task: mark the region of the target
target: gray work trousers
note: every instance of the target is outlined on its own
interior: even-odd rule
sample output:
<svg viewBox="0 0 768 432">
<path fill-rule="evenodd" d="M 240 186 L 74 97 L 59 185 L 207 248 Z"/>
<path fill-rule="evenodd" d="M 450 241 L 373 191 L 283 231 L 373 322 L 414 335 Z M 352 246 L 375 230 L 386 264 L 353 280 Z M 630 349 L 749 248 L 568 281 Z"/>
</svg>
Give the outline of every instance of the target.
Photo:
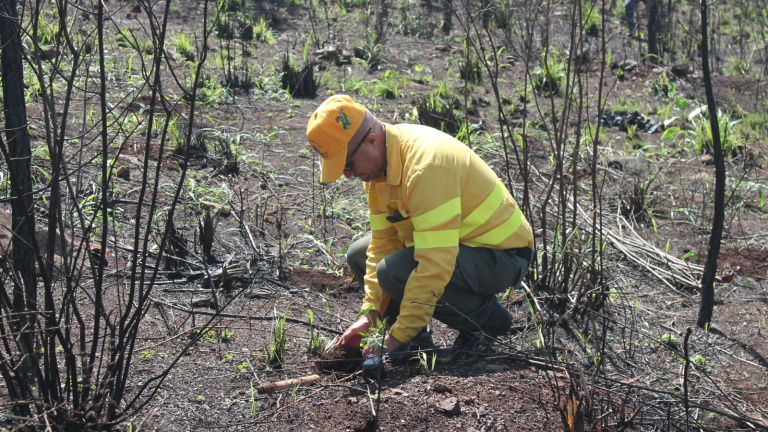
<svg viewBox="0 0 768 432">
<path fill-rule="evenodd" d="M 454 272 L 440 299 L 435 299 L 436 306 L 432 317 L 459 331 L 479 332 L 487 322 L 493 306 L 498 301 L 495 295 L 504 292 L 509 288 L 518 285 L 526 274 L 530 264 L 528 260 L 516 255 L 516 249 L 503 250 L 460 245 Z M 414 247 L 407 247 L 384 258 L 377 266 L 377 277 L 381 287 L 391 298 L 387 310 L 382 313 L 391 324 L 398 316 L 406 284 L 411 274 L 418 264 L 414 257 Z M 348 249 L 347 258 L 351 273 L 362 287 L 366 270 L 367 250 L 372 236 L 369 235 L 354 242 Z"/>
</svg>

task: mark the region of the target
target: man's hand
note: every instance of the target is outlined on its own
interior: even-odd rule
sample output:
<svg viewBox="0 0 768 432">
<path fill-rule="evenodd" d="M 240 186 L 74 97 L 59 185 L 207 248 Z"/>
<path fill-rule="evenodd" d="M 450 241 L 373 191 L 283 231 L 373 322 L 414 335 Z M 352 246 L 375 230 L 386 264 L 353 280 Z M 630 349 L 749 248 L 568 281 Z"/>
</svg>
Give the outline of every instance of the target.
<svg viewBox="0 0 768 432">
<path fill-rule="evenodd" d="M 375 324 L 376 320 L 380 318 L 380 313 L 372 309 L 367 315 L 363 315 L 358 318 L 359 319 L 347 328 L 339 340 L 337 344 L 338 347 L 352 349 L 359 349 L 363 337 L 360 333 L 369 332 L 371 327 Z"/>
<path fill-rule="evenodd" d="M 371 353 L 382 356 L 387 353 L 402 346 L 404 342 L 401 342 L 388 333 L 384 339 L 384 343 L 385 347 L 382 349 L 378 349 L 374 352 L 372 352 L 373 347 L 368 347 L 364 349 L 362 354 L 363 358 L 367 358 L 367 356 Z"/>
</svg>

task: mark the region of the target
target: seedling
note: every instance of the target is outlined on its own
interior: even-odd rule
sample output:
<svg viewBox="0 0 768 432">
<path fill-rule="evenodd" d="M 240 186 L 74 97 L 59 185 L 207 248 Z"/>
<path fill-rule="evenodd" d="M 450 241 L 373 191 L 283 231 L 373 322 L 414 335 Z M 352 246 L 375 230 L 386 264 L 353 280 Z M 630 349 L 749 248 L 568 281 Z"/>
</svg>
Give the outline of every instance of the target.
<svg viewBox="0 0 768 432">
<path fill-rule="evenodd" d="M 268 366 L 277 366 L 281 365 L 283 361 L 286 343 L 285 338 L 284 328 L 287 316 L 288 308 L 286 308 L 285 312 L 281 317 L 276 320 L 275 326 L 273 332 L 272 343 L 266 350 L 266 362 Z"/>
<path fill-rule="evenodd" d="M 702 105 L 692 111 L 688 116 L 688 120 L 692 127 L 692 130 L 684 130 L 675 126 L 666 129 L 661 138 L 663 142 L 673 142 L 682 134 L 682 142 L 691 145 L 697 154 L 707 153 L 712 154 L 713 150 L 712 146 L 713 142 L 711 125 L 706 105 Z M 731 154 L 732 151 L 741 145 L 741 138 L 732 132 L 734 126 L 740 122 L 740 120 L 731 121 L 728 115 L 719 111 L 717 112 L 718 128 L 720 133 L 721 145 L 724 154 Z"/>
<path fill-rule="evenodd" d="M 666 333 L 667 334 L 663 334 L 661 338 L 661 342 L 671 348 L 675 348 L 677 345 L 677 340 L 676 336 L 672 334 Z"/>
<path fill-rule="evenodd" d="M 252 39 L 258 42 L 266 44 L 276 44 L 276 39 L 274 36 L 274 32 L 270 25 L 270 21 L 267 17 L 263 16 L 259 16 L 255 22 L 248 25 L 252 26 Z M 246 39 L 245 37 L 242 38 Z"/>
<path fill-rule="evenodd" d="M 386 334 L 387 326 L 387 318 L 382 319 L 377 318 L 375 323 L 370 327 L 368 332 L 362 332 L 363 339 L 361 341 L 361 347 L 366 348 L 371 348 L 372 352 L 380 351 L 385 348 L 384 338 Z"/>
<path fill-rule="evenodd" d="M 699 366 L 703 366 L 707 364 L 708 362 L 704 356 L 700 354 L 697 354 L 691 358 L 691 361 L 695 364 Z"/>
<path fill-rule="evenodd" d="M 322 337 L 316 327 L 314 321 L 314 314 L 312 310 L 308 308 L 307 312 L 307 316 L 309 324 L 309 340 L 308 353 L 312 354 L 316 354 L 322 352 L 325 345 Z"/>
<path fill-rule="evenodd" d="M 422 369 L 429 373 L 433 372 L 436 364 L 437 355 L 433 353 L 431 355 L 431 361 L 428 357 L 427 352 L 419 351 L 418 355 L 419 359 Z"/>
<path fill-rule="evenodd" d="M 234 341 L 234 337 L 235 333 L 233 330 L 225 329 L 224 329 L 220 331 L 220 341 L 223 343 L 229 343 L 233 341 Z"/>
<path fill-rule="evenodd" d="M 235 378 L 239 378 L 242 374 L 244 372 L 248 369 L 250 365 L 247 361 L 243 361 L 243 362 L 237 365 L 236 368 L 237 370 L 231 375 Z"/>
<path fill-rule="evenodd" d="M 251 417 L 255 419 L 257 412 L 256 400 L 255 395 L 255 389 L 253 385 L 253 381 L 251 381 L 250 386 L 250 391 L 251 407 L 250 409 Z"/>
</svg>

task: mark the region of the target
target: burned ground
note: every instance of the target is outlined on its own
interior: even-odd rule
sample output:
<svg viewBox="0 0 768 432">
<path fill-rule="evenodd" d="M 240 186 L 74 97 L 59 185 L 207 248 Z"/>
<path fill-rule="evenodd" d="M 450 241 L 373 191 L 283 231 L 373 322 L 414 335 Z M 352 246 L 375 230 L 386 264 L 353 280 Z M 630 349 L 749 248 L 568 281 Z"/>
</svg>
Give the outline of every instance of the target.
<svg viewBox="0 0 768 432">
<path fill-rule="evenodd" d="M 369 5 L 323 3 L 324 15 L 311 15 L 310 6 L 247 1 L 247 13 L 270 18 L 277 44 L 213 38 L 209 52 L 208 83 L 201 86 L 191 145 L 165 149 L 137 134 L 113 151 L 123 174 L 114 179 L 116 231 L 108 249 L 107 282 L 125 285 L 132 230 L 146 153 L 150 170 L 160 158 L 162 179 L 175 179 L 183 169 L 188 177 L 174 222 L 176 235 L 155 285 L 131 366 L 129 394 L 152 377 L 163 376 L 145 407 L 119 424 L 119 429 L 171 431 L 198 430 L 451 430 L 486 431 L 613 430 L 744 430 L 768 428 L 767 287 L 768 238 L 764 200 L 768 150 L 758 133 L 727 154 L 728 202 L 714 318 L 708 332 L 695 327 L 701 294 L 695 285 L 708 252 L 715 170 L 707 155 L 690 151 L 681 141 L 662 143 L 663 128 L 650 134 L 625 126 L 603 126 L 597 153 L 576 156 L 564 172 L 553 167 L 553 115 L 546 98 L 524 101 L 526 65 L 511 41 L 500 63 L 498 86 L 508 121 L 521 139 L 502 146 L 497 102 L 488 79 L 466 86 L 457 73 L 466 55 L 459 27 L 444 35 L 440 28 L 442 8 L 430 2 L 402 2 L 399 19 L 381 45 L 367 46 L 361 40 L 373 27 Z M 556 287 L 535 283 L 548 275 L 536 273 L 526 288 L 503 297 L 514 318 L 515 332 L 498 340 L 495 355 L 449 361 L 424 357 L 393 368 L 382 382 L 367 382 L 359 375 L 359 352 L 344 353 L 343 362 L 327 350 L 359 311 L 363 293 L 346 269 L 344 254 L 349 243 L 365 234 L 367 217 L 361 183 L 344 179 L 330 185 L 317 184 L 319 160 L 305 145 L 306 119 L 326 95 L 348 92 L 386 122 L 412 121 L 414 108 L 441 82 L 448 86 L 475 126 L 470 144 L 522 198 L 524 183 L 535 213 L 527 214 L 542 246 L 541 222 L 552 209 L 542 207 L 552 181 L 563 179 L 577 191 L 580 206 L 590 206 L 593 174 L 599 181 L 602 216 L 597 234 L 581 215 L 569 239 L 584 246 L 574 263 L 593 254 L 588 245 L 598 236 L 602 258 L 599 268 L 575 266 L 569 283 L 582 289 L 556 294 Z M 673 64 L 650 64 L 641 40 L 627 36 L 618 17 L 608 13 L 607 33 L 614 63 L 640 62 L 633 67 L 600 68 L 599 38 L 588 38 L 580 69 L 586 105 L 596 105 L 596 89 L 605 88 L 606 108 L 640 107 L 644 117 L 663 122 L 670 93 L 704 104 L 701 74 L 693 61 L 689 74 L 676 74 Z M 746 114 L 764 111 L 766 79 L 725 75 L 718 70 L 715 95 L 724 110 Z M 335 47 L 337 56 L 307 44 L 308 57 L 319 85 L 316 98 L 291 97 L 279 84 L 285 53 L 301 65 L 305 43 L 314 34 L 325 33 L 323 48 Z M 145 114 L 152 102 L 130 90 L 139 65 L 115 72 L 112 98 L 116 107 Z M 201 2 L 188 2 L 171 11 L 168 27 L 174 41 L 183 33 L 201 37 Z M 111 12 L 117 28 L 138 30 L 148 17 L 125 2 Z M 267 395 L 255 390 L 262 384 L 319 373 L 320 381 Z M 184 113 L 191 103 L 168 76 L 165 86 L 174 109 Z M 177 43 L 167 51 L 168 61 L 186 80 L 190 66 Z M 44 140 L 42 108 L 32 102 L 28 107 L 34 139 Z M 552 11 L 553 33 L 560 39 L 569 33 L 564 6 Z M 432 320 L 437 345 L 450 346 L 456 332 Z M 211 251 L 205 252 L 201 243 L 205 211 L 213 212 Z M 119 37 L 108 47 L 111 56 L 127 59 L 131 48 Z M 80 188 L 87 190 L 100 174 L 93 166 L 84 166 Z M 527 178 L 515 163 L 515 147 L 528 149 Z M 576 301 L 578 291 L 605 302 L 592 311 Z M 224 91 L 220 84 L 234 75 L 254 85 Z M 160 181 L 159 204 L 169 205 L 173 190 Z M 282 325 L 285 348 L 274 358 L 275 332 Z M 667 126 L 685 125 L 682 111 Z M 585 109 L 584 118 L 596 119 L 598 109 Z M 108 294 L 113 307 L 122 301 L 118 294 Z M 11 417 L 4 426 L 11 429 L 21 424 Z M 5 386 L 0 384 L 0 399 L 9 400 Z M 85 145 L 73 159 L 93 150 Z M 592 286 L 597 269 L 602 283 Z"/>
</svg>

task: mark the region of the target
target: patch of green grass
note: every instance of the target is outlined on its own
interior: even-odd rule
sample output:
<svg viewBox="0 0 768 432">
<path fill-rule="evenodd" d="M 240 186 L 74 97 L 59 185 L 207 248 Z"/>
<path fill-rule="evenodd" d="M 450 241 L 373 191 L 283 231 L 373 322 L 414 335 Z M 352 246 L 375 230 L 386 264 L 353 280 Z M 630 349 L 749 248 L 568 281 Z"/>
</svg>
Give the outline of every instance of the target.
<svg viewBox="0 0 768 432">
<path fill-rule="evenodd" d="M 759 112 L 755 113 L 747 114 L 742 117 L 742 122 L 735 127 L 735 131 L 744 135 L 747 140 L 753 140 L 762 139 L 762 137 L 768 129 L 768 116 L 763 112 Z"/>
<path fill-rule="evenodd" d="M 275 44 L 277 41 L 275 37 L 274 32 L 270 25 L 270 20 L 265 16 L 260 16 L 251 24 L 253 27 L 253 36 L 252 38 L 254 41 L 266 44 Z"/>
<path fill-rule="evenodd" d="M 697 154 L 707 153 L 712 154 L 713 136 L 706 105 L 701 105 L 690 112 L 687 119 L 692 129 L 682 129 L 678 127 L 671 127 L 666 130 L 662 136 L 662 141 L 667 142 L 673 142 L 682 134 L 682 142 L 691 146 Z M 718 111 L 717 115 L 719 132 L 722 150 L 726 155 L 732 154 L 735 149 L 742 145 L 743 138 L 738 134 L 734 132 L 734 126 L 739 123 L 739 120 L 731 120 L 727 114 Z"/>
<path fill-rule="evenodd" d="M 582 22 L 584 33 L 590 36 L 598 36 L 601 23 L 601 18 L 596 6 L 596 4 L 592 4 L 588 2 L 581 3 L 582 15 Z"/>
<path fill-rule="evenodd" d="M 407 81 L 405 77 L 400 75 L 399 73 L 391 70 L 386 70 L 382 77 L 376 80 L 374 84 L 374 95 L 384 97 L 388 99 L 396 99 L 400 97 L 401 93 L 401 89 L 407 85 Z"/>
<path fill-rule="evenodd" d="M 662 73 L 651 77 L 647 83 L 650 88 L 652 94 L 667 99 L 674 99 L 676 94 L 677 85 L 670 80 L 666 72 L 662 72 Z"/>
<path fill-rule="evenodd" d="M 284 314 L 275 321 L 272 336 L 272 341 L 270 345 L 266 350 L 266 362 L 268 367 L 280 366 L 283 362 L 286 347 L 285 328 L 285 324 L 287 317 L 288 308 L 286 308 Z"/>
<path fill-rule="evenodd" d="M 537 69 L 533 77 L 533 86 L 536 91 L 544 95 L 556 95 L 560 94 L 562 87 L 565 83 L 567 66 L 565 62 L 565 57 L 554 48 L 550 48 L 541 54 L 541 64 Z"/>
<path fill-rule="evenodd" d="M 611 110 L 615 114 L 625 114 L 635 112 L 644 112 L 644 108 L 642 104 L 633 98 L 618 98 L 613 102 L 609 103 L 607 109 Z"/>
<path fill-rule="evenodd" d="M 174 42 L 174 46 L 179 55 L 181 55 L 186 61 L 193 62 L 196 60 L 196 55 L 194 47 L 192 43 L 192 39 L 184 32 L 179 32 L 175 34 Z"/>
<path fill-rule="evenodd" d="M 470 51 L 469 55 L 459 60 L 459 67 L 460 77 L 470 83 L 475 84 L 480 84 L 482 81 L 484 67 L 482 61 L 474 53 L 474 51 Z"/>
<path fill-rule="evenodd" d="M 315 325 L 314 321 L 314 314 L 312 310 L 308 308 L 307 312 L 307 316 L 309 324 L 309 339 L 308 354 L 317 354 L 323 351 L 325 345 L 322 337 Z"/>
<path fill-rule="evenodd" d="M 726 68 L 726 74 L 733 76 L 753 76 L 753 71 L 752 64 L 750 59 L 733 56 L 729 58 Z"/>
</svg>

